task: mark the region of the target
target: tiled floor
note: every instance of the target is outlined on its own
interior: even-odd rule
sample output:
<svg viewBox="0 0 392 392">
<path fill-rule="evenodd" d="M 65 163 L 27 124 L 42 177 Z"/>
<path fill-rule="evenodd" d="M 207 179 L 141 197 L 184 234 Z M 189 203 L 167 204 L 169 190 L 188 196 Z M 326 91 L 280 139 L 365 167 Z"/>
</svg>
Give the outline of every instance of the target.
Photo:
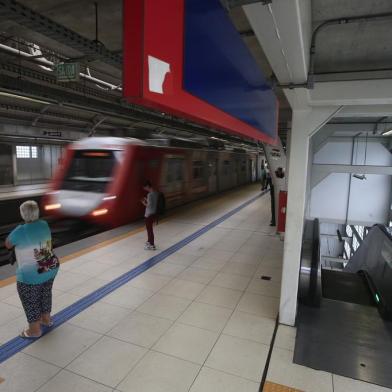
<svg viewBox="0 0 392 392">
<path fill-rule="evenodd" d="M 47 335 L 0 365 L 0 374 L 5 380 L 0 386 L 0 392 L 66 392 L 70 391 L 87 392 L 213 392 L 258 392 L 278 311 L 283 244 L 269 225 L 269 195 L 259 199 L 167 258 L 162 262 L 121 287 Z M 143 250 L 145 233 L 139 233 L 69 261 L 63 265 L 54 285 L 54 307 L 57 311 L 71 304 L 149 258 L 153 254 Z M 342 391 L 375 392 L 388 390 L 299 366 L 292 363 L 295 329 L 279 326 L 267 380 L 306 392 Z M 164 250 L 258 193 L 258 187 L 248 187 L 183 208 L 157 226 L 158 251 Z M 23 327 L 25 320 L 14 286 L 0 288 L 0 344 L 14 337 Z M 272 280 L 260 280 L 261 275 L 269 276 Z"/>
</svg>

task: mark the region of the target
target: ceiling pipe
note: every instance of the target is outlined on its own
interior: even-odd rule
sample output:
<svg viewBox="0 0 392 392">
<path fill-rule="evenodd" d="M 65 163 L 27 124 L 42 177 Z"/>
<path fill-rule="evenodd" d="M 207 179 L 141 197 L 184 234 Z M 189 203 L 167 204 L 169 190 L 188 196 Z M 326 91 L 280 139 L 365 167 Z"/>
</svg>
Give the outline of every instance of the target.
<svg viewBox="0 0 392 392">
<path fill-rule="evenodd" d="M 0 49 L 9 53 L 13 54 L 17 56 L 23 57 L 40 65 L 53 68 L 55 65 L 55 63 L 43 57 L 38 57 L 29 53 L 19 50 L 4 44 L 0 44 Z M 101 86 L 113 91 L 115 90 L 122 91 L 122 88 L 111 83 L 106 82 L 102 80 L 95 78 L 90 75 L 81 72 L 80 77 L 87 80 L 95 83 Z"/>
<path fill-rule="evenodd" d="M 312 34 L 311 40 L 309 64 L 309 69 L 306 82 L 302 83 L 278 83 L 272 79 L 272 85 L 275 87 L 279 87 L 285 89 L 305 88 L 314 90 L 315 76 L 317 76 L 314 71 L 315 65 L 316 43 L 317 37 L 320 31 L 326 27 L 334 25 L 338 25 L 354 23 L 371 20 L 380 20 L 392 18 L 392 12 L 387 13 L 371 14 L 357 16 L 336 18 L 334 19 L 326 20 L 316 27 Z M 346 73 L 373 72 L 381 70 L 354 70 L 352 71 L 343 71 Z M 329 74 L 339 73 L 343 73 L 343 72 L 329 72 Z M 362 80 L 360 79 L 349 79 L 352 80 Z M 384 70 L 390 70 L 389 68 Z"/>
<path fill-rule="evenodd" d="M 357 23 L 362 21 L 375 20 L 380 20 L 385 19 L 392 18 L 392 12 L 387 13 L 371 14 L 357 16 L 337 18 L 324 21 L 323 23 L 316 27 L 312 34 L 311 41 L 308 76 L 306 85 L 308 89 L 314 89 L 314 75 L 315 77 L 314 69 L 315 65 L 316 43 L 317 37 L 320 31 L 326 27 L 333 25 L 339 25 L 344 24 Z"/>
</svg>

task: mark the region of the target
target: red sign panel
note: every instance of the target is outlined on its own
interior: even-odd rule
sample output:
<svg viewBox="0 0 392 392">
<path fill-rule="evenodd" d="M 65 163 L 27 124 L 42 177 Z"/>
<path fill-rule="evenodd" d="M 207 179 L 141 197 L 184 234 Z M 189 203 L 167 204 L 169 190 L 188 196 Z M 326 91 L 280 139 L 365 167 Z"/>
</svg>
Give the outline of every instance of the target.
<svg viewBox="0 0 392 392">
<path fill-rule="evenodd" d="M 189 92 L 184 89 L 184 70 L 185 22 L 186 0 L 124 0 L 124 33 L 123 40 L 124 52 L 123 89 L 124 98 L 131 102 L 166 112 L 233 133 L 269 143 L 274 144 L 276 139 L 277 119 L 278 106 L 275 97 L 273 104 L 273 131 L 267 132 L 244 121 L 232 114 Z M 204 74 L 193 76 L 197 79 Z M 196 41 L 196 45 L 202 44 Z M 233 102 L 237 97 L 233 96 Z"/>
</svg>

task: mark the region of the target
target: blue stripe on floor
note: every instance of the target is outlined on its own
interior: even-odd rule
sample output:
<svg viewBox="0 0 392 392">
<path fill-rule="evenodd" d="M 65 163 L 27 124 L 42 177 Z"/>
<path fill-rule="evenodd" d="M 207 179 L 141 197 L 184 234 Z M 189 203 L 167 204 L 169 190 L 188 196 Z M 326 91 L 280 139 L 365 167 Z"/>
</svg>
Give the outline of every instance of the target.
<svg viewBox="0 0 392 392">
<path fill-rule="evenodd" d="M 249 205 L 269 191 L 265 191 L 254 197 L 207 225 L 175 244 L 155 256 L 152 257 L 141 264 L 110 282 L 64 309 L 53 316 L 53 326 L 50 328 L 44 328 L 42 336 L 63 324 L 112 292 L 149 269 L 166 258 L 207 232 Z M 15 337 L 6 343 L 0 346 L 0 363 L 5 361 L 31 344 L 38 339 L 32 339 L 28 340 L 20 337 Z"/>
</svg>

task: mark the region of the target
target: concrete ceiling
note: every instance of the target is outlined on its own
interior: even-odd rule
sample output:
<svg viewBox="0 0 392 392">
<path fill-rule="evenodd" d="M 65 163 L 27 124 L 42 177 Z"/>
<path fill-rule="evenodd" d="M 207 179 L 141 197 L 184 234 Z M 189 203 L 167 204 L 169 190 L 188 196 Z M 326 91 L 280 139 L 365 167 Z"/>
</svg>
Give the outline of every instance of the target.
<svg viewBox="0 0 392 392">
<path fill-rule="evenodd" d="M 357 23 L 334 25 L 323 28 L 317 36 L 315 63 L 315 73 L 327 73 L 392 69 L 392 17 L 381 20 L 361 21 Z M 322 23 L 331 19 L 356 16 L 369 15 L 392 12 L 392 0 L 311 0 L 313 30 Z"/>
</svg>

